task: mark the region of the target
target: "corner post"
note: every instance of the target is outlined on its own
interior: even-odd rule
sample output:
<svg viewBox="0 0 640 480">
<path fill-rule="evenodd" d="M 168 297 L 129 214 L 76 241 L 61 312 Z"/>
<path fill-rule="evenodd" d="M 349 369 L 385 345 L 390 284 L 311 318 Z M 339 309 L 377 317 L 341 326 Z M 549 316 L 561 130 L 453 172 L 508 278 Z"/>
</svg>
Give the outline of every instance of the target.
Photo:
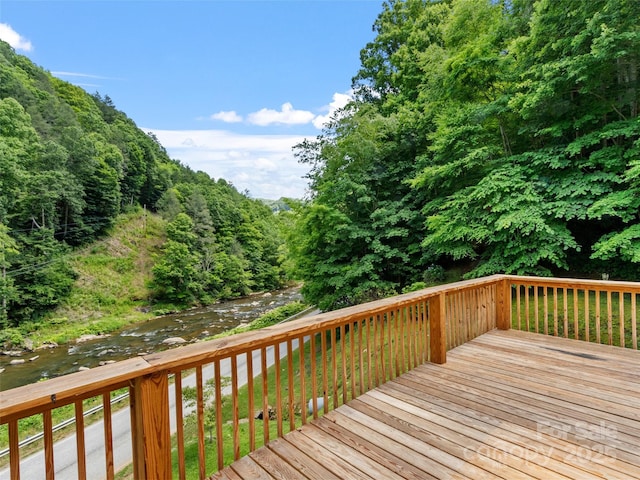
<svg viewBox="0 0 640 480">
<path fill-rule="evenodd" d="M 171 456 L 170 421 L 168 387 L 168 376 L 166 372 L 158 373 L 137 378 L 130 388 L 134 479 L 139 480 L 148 479 L 167 480 L 172 479 Z"/>
<path fill-rule="evenodd" d="M 496 283 L 497 294 L 496 317 L 496 325 L 499 330 L 509 330 L 511 326 L 511 285 L 508 279 L 504 278 Z"/>
<path fill-rule="evenodd" d="M 437 296 L 429 299 L 429 321 L 430 343 L 430 362 L 438 364 L 442 364 L 446 363 L 446 310 L 445 293 L 441 293 Z"/>
</svg>

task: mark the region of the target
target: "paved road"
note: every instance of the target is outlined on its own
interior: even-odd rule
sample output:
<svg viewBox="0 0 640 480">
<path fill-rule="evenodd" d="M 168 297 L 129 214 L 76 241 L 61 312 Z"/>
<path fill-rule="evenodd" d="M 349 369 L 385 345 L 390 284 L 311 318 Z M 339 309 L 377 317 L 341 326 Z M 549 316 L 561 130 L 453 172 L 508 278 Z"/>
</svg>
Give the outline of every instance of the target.
<svg viewBox="0 0 640 480">
<path fill-rule="evenodd" d="M 105 479 L 106 475 L 103 422 L 99 421 L 85 428 L 85 442 L 87 470 L 87 478 L 93 480 Z M 132 451 L 130 427 L 130 412 L 127 407 L 113 412 L 112 417 L 114 455 L 114 464 L 117 472 L 132 462 Z M 56 476 L 56 480 L 77 480 L 76 443 L 75 433 L 54 444 L 54 461 Z M 20 469 L 21 478 L 31 480 L 45 479 L 44 460 L 44 453 L 41 451 L 26 458 L 21 462 Z M 242 355 L 238 357 L 238 379 L 239 385 L 244 385 L 247 381 L 246 356 Z M 171 432 L 175 434 L 175 390 L 172 385 L 169 389 L 169 395 L 171 414 Z M 254 372 L 260 372 L 261 356 L 260 350 L 253 353 L 253 364 Z M 226 378 L 231 376 L 230 360 L 221 362 L 221 375 Z M 183 378 L 183 388 L 187 386 L 195 386 L 195 374 Z M 274 350 L 271 346 L 267 351 L 267 363 L 269 367 L 274 364 Z M 213 365 L 203 368 L 204 379 L 213 378 Z M 0 471 L 0 480 L 10 480 L 9 469 Z M 285 357 L 287 353 L 286 342 L 280 345 L 280 358 Z M 185 416 L 195 410 L 195 406 L 188 406 L 184 405 L 183 410 Z M 223 388 L 224 395 L 231 393 L 231 386 Z M 293 348 L 297 349 L 297 342 L 294 342 Z"/>
</svg>

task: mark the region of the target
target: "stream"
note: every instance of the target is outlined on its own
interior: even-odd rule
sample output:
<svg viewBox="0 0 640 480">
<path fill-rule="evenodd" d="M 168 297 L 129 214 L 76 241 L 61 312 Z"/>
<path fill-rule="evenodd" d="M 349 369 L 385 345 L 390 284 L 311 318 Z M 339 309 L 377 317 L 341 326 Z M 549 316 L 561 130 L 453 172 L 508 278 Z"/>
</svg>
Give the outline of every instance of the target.
<svg viewBox="0 0 640 480">
<path fill-rule="evenodd" d="M 224 331 L 244 323 L 248 323 L 271 309 L 302 299 L 298 288 L 290 288 L 269 293 L 253 295 L 245 298 L 214 304 L 206 307 L 196 308 L 173 314 L 156 317 L 147 321 L 130 325 L 109 335 L 91 340 L 78 342 L 74 341 L 51 349 L 40 349 L 33 352 L 24 352 L 21 357 L 0 356 L 0 392 L 5 390 L 78 371 L 82 367 L 92 368 L 113 361 L 118 361 L 136 356 L 167 349 L 172 347 L 163 343 L 167 338 L 180 337 L 189 343 Z M 10 365 L 11 360 L 24 359 L 24 364 Z"/>
</svg>

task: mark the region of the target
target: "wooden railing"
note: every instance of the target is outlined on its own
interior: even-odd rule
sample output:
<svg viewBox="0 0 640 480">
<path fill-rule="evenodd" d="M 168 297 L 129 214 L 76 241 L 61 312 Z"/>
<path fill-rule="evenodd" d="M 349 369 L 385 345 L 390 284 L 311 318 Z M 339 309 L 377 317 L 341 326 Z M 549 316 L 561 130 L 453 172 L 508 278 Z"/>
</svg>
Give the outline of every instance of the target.
<svg viewBox="0 0 640 480">
<path fill-rule="evenodd" d="M 123 387 L 129 391 L 130 433 L 126 438 L 132 449 L 134 479 L 202 478 L 269 441 L 425 362 L 445 363 L 446 351 L 494 328 L 518 328 L 570 336 L 568 309 L 575 302 L 569 292 L 589 291 L 588 317 L 600 318 L 589 302 L 609 294 L 608 312 L 614 312 L 614 299 L 619 298 L 618 310 L 630 319 L 631 346 L 637 347 L 635 324 L 640 284 L 527 278 L 498 275 L 422 290 L 221 339 L 203 342 L 120 362 L 0 393 L 0 425 L 8 425 L 11 479 L 20 479 L 21 461 L 19 444 L 24 418 L 40 418 L 44 429 L 44 464 L 38 478 L 55 479 L 56 465 L 52 427 L 52 410 L 72 405 L 75 413 L 76 461 L 78 479 L 88 478 L 84 420 L 85 400 L 98 397 L 105 407 L 101 434 L 104 439 L 103 478 L 114 478 L 114 442 L 124 442 L 114 438 L 110 394 Z M 613 327 L 616 316 L 610 313 L 606 328 L 623 332 L 623 327 Z M 588 327 L 586 338 L 590 337 L 594 328 Z"/>
<path fill-rule="evenodd" d="M 519 277 L 509 276 L 509 282 L 512 286 L 512 328 L 532 332 L 636 349 L 638 348 L 638 313 L 640 309 L 640 284 L 632 282 L 619 282 L 550 278 Z"/>
</svg>

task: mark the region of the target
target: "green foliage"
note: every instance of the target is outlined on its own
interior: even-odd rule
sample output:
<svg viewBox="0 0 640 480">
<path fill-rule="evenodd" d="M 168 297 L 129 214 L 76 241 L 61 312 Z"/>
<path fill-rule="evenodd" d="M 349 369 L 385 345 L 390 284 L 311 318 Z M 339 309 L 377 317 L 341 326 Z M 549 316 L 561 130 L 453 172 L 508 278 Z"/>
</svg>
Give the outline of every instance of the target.
<svg viewBox="0 0 640 480">
<path fill-rule="evenodd" d="M 108 96 L 86 94 L 84 90 L 54 77 L 15 52 L 5 42 L 0 42 L 0 220 L 3 250 L 0 254 L 1 281 L 0 286 L 0 325 L 16 325 L 38 319 L 68 300 L 74 303 L 82 300 L 72 292 L 76 275 L 68 261 L 74 251 L 110 235 L 121 213 L 135 211 L 140 207 L 161 212 L 169 222 L 166 231 L 157 232 L 168 237 L 153 271 L 157 278 L 149 282 L 154 289 L 151 293 L 138 285 L 150 280 L 134 281 L 141 297 L 184 306 L 247 294 L 254 290 L 272 289 L 283 285 L 288 278 L 282 266 L 283 237 L 277 216 L 263 203 L 246 197 L 222 179 L 215 181 L 203 172 L 195 172 L 170 158 L 154 136 L 143 132 L 124 113 L 119 111 Z M 119 303 L 109 294 L 98 302 L 98 293 L 84 295 L 84 299 L 100 310 Z M 132 268 L 129 258 L 117 258 L 112 271 L 126 277 Z"/>
<path fill-rule="evenodd" d="M 598 272 L 603 265 L 623 278 L 637 278 L 640 212 L 640 124 L 638 117 L 640 46 L 640 3 L 634 0 L 579 0 L 567 3 L 548 0 L 501 2 L 486 0 L 453 0 L 440 2 L 391 0 L 385 3 L 373 27 L 377 37 L 361 50 L 361 67 L 353 81 L 357 99 L 314 140 L 298 145 L 297 158 L 311 166 L 312 199 L 299 213 L 291 248 L 308 299 L 327 309 L 353 301 L 363 292 L 412 289 L 428 264 L 464 269 L 469 277 L 499 272 L 550 275 L 563 271 Z"/>
</svg>

